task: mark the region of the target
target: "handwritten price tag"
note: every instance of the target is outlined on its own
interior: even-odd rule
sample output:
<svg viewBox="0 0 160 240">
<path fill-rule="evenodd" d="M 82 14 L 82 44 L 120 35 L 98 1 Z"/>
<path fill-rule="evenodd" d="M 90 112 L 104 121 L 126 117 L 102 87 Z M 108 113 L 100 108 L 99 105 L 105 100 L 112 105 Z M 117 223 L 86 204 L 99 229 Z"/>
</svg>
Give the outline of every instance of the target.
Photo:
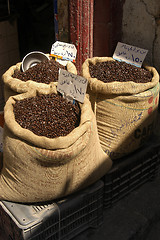
<svg viewBox="0 0 160 240">
<path fill-rule="evenodd" d="M 58 91 L 62 94 L 66 96 L 68 96 L 82 103 L 84 102 L 84 99 L 86 92 L 88 82 L 87 79 L 84 78 L 80 76 L 74 74 L 62 69 L 59 70 L 59 75 L 57 87 L 57 91 Z"/>
<path fill-rule="evenodd" d="M 129 63 L 138 67 L 141 67 L 144 60 L 148 52 L 148 50 L 143 49 L 132 46 L 124 43 L 118 42 L 117 46 L 113 55 L 113 57 L 115 60 L 122 61 Z"/>
<path fill-rule="evenodd" d="M 76 45 L 71 44 L 58 41 L 57 41 L 52 45 L 51 52 L 50 56 L 51 56 L 61 59 L 70 61 L 75 62 L 77 51 L 76 47 L 74 46 Z"/>
</svg>

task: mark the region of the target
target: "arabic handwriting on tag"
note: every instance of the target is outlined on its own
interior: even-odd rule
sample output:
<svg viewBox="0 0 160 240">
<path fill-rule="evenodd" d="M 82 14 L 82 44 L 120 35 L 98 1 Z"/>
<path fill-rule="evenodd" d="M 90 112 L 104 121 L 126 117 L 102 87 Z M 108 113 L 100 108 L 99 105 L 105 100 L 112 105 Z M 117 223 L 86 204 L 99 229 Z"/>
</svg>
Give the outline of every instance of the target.
<svg viewBox="0 0 160 240">
<path fill-rule="evenodd" d="M 148 50 L 147 50 L 133 46 L 129 45 L 124 43 L 118 42 L 117 46 L 113 55 L 113 57 L 115 60 L 122 61 L 129 63 L 138 67 L 141 67 L 146 56 L 148 52 Z"/>
<path fill-rule="evenodd" d="M 86 92 L 88 82 L 87 79 L 84 78 L 80 76 L 74 74 L 62 69 L 60 69 L 59 74 L 57 89 L 59 92 L 66 96 L 69 96 L 78 101 L 82 103 L 84 102 L 84 99 Z"/>
<path fill-rule="evenodd" d="M 65 42 L 56 41 L 52 46 L 51 50 L 51 54 L 49 55 L 62 59 L 72 61 L 74 62 L 76 58 L 77 50 L 74 44 L 65 43 Z"/>
</svg>

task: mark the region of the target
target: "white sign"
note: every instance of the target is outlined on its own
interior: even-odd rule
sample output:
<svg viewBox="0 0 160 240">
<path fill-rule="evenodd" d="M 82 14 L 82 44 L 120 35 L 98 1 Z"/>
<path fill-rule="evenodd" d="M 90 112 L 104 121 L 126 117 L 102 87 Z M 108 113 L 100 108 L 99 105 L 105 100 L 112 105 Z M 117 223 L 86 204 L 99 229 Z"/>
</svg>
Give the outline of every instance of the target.
<svg viewBox="0 0 160 240">
<path fill-rule="evenodd" d="M 74 44 L 65 43 L 65 42 L 56 41 L 52 46 L 51 50 L 51 54 L 50 55 L 55 57 L 58 58 L 74 62 L 76 58 L 77 50 Z"/>
<path fill-rule="evenodd" d="M 118 42 L 117 46 L 113 55 L 113 57 L 115 60 L 122 61 L 129 63 L 138 67 L 141 67 L 144 60 L 148 52 L 148 50 L 143 49 L 133 46 L 129 45 L 124 43 Z"/>
<path fill-rule="evenodd" d="M 86 93 L 88 81 L 84 78 L 80 76 L 74 74 L 62 69 L 59 70 L 59 75 L 57 87 L 57 91 L 58 91 L 62 94 L 67 97 L 67 96 L 78 101 L 82 103 L 84 102 L 84 98 Z"/>
<path fill-rule="evenodd" d="M 68 61 L 66 60 L 61 59 L 57 58 L 55 60 L 59 63 L 64 66 L 67 66 Z"/>
</svg>

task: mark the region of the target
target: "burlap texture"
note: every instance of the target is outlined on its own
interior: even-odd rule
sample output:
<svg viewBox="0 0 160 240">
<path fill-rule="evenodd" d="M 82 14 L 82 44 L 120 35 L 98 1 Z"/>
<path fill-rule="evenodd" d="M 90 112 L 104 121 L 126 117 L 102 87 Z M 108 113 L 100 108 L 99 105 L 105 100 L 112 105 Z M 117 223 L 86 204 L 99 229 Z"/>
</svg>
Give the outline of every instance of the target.
<svg viewBox="0 0 160 240">
<path fill-rule="evenodd" d="M 1 170 L 3 166 L 3 154 L 4 153 L 0 152 L 0 173 L 1 171 Z"/>
<path fill-rule="evenodd" d="M 28 91 L 29 89 L 34 88 L 39 89 L 44 88 L 48 89 L 53 85 L 58 83 L 56 82 L 51 82 L 50 84 L 40 83 L 30 80 L 26 81 L 26 82 L 16 78 L 11 77 L 16 69 L 20 70 L 21 66 L 22 63 L 20 62 L 15 65 L 11 66 L 2 76 L 2 79 L 4 83 L 4 97 L 5 103 L 9 97 L 12 96 L 16 95 L 20 93 L 24 93 Z M 72 73 L 77 74 L 77 70 L 75 66 L 72 62 L 68 61 L 67 66 L 66 65 L 67 71 L 68 71 Z"/>
<path fill-rule="evenodd" d="M 88 86 L 87 93 L 91 102 L 93 110 L 96 116 L 97 125 L 98 129 L 98 133 L 100 140 L 101 145 L 104 151 L 113 159 L 117 159 L 126 155 L 134 151 L 143 145 L 143 144 L 149 137 L 153 133 L 157 111 L 159 99 L 159 77 L 158 73 L 155 68 L 149 66 L 145 66 L 153 75 L 152 81 L 147 83 L 136 83 L 132 81 L 124 82 L 120 82 L 116 81 L 107 83 L 105 83 L 95 78 L 91 78 L 89 71 L 89 64 L 91 63 L 96 64 L 96 62 L 107 61 L 116 61 L 110 57 L 95 57 L 86 60 L 83 64 L 82 69 L 82 76 L 88 79 Z"/>
<path fill-rule="evenodd" d="M 16 98 L 17 100 L 34 96 L 37 94 L 45 94 L 57 91 L 54 85 L 50 90 L 44 89 L 25 93 L 10 97 L 6 103 L 4 111 L 5 122 L 4 135 L 3 158 L 3 167 L 0 176 L 0 200 L 6 200 L 18 202 L 36 202 L 52 200 L 62 197 L 77 191 L 93 183 L 103 176 L 111 168 L 112 162 L 102 149 L 99 141 L 95 117 L 88 99 L 86 97 L 83 104 L 80 104 L 81 110 L 81 116 L 80 125 L 71 132 L 67 136 L 50 139 L 46 137 L 41 137 L 34 134 L 29 130 L 21 128 L 19 124 L 15 120 L 13 110 L 13 105 Z"/>
</svg>

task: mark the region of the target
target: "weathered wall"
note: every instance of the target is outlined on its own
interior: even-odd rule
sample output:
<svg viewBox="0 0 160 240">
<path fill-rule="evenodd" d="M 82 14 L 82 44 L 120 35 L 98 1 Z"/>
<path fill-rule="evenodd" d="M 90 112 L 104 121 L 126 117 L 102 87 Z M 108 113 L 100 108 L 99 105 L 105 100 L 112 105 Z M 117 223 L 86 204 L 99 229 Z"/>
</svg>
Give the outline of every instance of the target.
<svg viewBox="0 0 160 240">
<path fill-rule="evenodd" d="M 93 28 L 94 26 L 93 37 L 94 41 L 93 46 L 93 56 L 112 56 L 118 41 L 122 41 L 122 42 L 142 48 L 147 49 L 148 53 L 144 61 L 153 66 L 160 72 L 160 0 L 104 0 L 94 0 L 94 15 Z M 74 10 L 73 14 L 69 8 L 72 2 L 77 3 L 81 3 L 85 0 L 58 0 L 58 14 L 59 40 L 62 41 L 67 42 L 71 41 L 70 35 L 75 35 L 72 32 L 72 28 L 77 27 L 77 31 L 79 31 L 80 26 L 75 26 L 73 25 L 77 23 L 71 22 L 71 17 L 76 19 L 76 14 L 78 14 L 81 24 L 83 15 L 77 12 L 79 8 Z M 82 41 L 82 35 L 77 41 Z M 69 26 L 69 22 L 74 26 Z M 121 32 L 121 26 L 122 28 L 122 35 Z"/>
<path fill-rule="evenodd" d="M 57 5 L 58 9 L 58 33 L 59 37 L 58 35 L 58 40 L 64 42 L 69 42 L 69 28 L 68 30 L 69 26 L 68 13 L 68 0 L 59 0 L 57 1 L 58 7 Z"/>
<path fill-rule="evenodd" d="M 88 58 L 93 56 L 93 10 L 94 0 L 88 0 L 90 1 L 82 0 L 69 0 L 69 22 L 70 38 L 70 42 L 74 44 L 77 49 L 76 66 L 79 74 L 81 71 L 81 67 L 84 61 Z"/>
<path fill-rule="evenodd" d="M 122 31 L 122 42 L 135 46 L 149 50 L 148 51 L 148 53 L 145 59 L 145 62 L 152 66 L 154 66 L 160 73 L 160 1 L 158 0 L 125 0 L 123 7 Z"/>
<path fill-rule="evenodd" d="M 113 54 L 118 41 L 120 41 L 122 32 L 121 31 L 122 23 L 123 5 L 125 1 L 126 0 L 94 0 L 94 19 L 93 24 L 94 30 L 93 35 L 94 39 L 93 54 L 95 56 L 112 56 Z"/>
</svg>

